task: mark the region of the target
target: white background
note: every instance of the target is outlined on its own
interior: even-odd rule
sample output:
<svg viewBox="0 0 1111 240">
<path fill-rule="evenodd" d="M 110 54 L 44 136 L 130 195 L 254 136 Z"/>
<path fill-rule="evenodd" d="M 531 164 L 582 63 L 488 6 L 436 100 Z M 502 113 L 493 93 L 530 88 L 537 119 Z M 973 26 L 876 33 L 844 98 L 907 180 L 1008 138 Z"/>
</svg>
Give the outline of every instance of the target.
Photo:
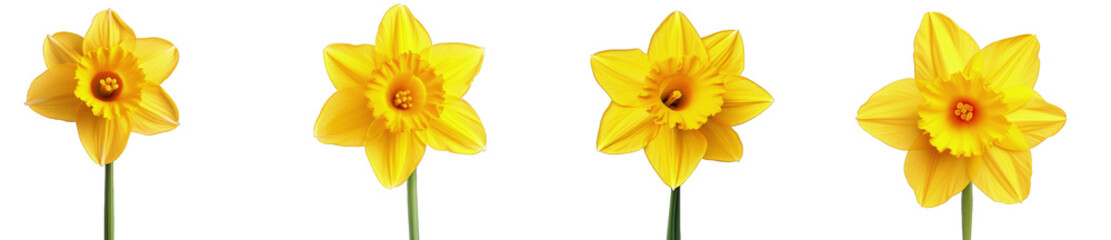
<svg viewBox="0 0 1111 240">
<path fill-rule="evenodd" d="M 1109 43 L 1107 7 L 1057 1 L 972 3 L 963 0 L 911 3 L 832 1 L 609 2 L 596 1 L 467 1 L 405 2 L 429 31 L 434 42 L 462 42 L 486 47 L 485 61 L 466 98 L 479 112 L 489 137 L 487 151 L 471 156 L 429 150 L 419 168 L 421 235 L 426 239 L 661 239 L 665 236 L 669 191 L 653 171 L 642 152 L 609 156 L 594 149 L 598 123 L 609 100 L 592 76 L 588 57 L 599 50 L 648 47 L 652 32 L 673 9 L 685 12 L 701 35 L 737 28 L 745 39 L 746 75 L 768 90 L 776 100 L 764 114 L 737 128 L 746 152 L 738 163 L 703 161 L 682 189 L 682 234 L 687 239 L 957 239 L 960 235 L 960 197 L 933 209 L 920 208 L 903 175 L 904 151 L 891 148 L 862 131 L 854 119 L 857 109 L 874 92 L 892 81 L 913 76 L 912 42 L 923 13 L 936 10 L 947 14 L 984 46 L 996 40 L 1024 33 L 1036 33 L 1041 43 L 1041 72 L 1036 90 L 1068 113 L 1069 121 L 1060 133 L 1033 149 L 1035 163 L 1031 195 L 1023 204 L 1001 205 L 975 190 L 974 236 L 978 239 L 1108 239 L 1111 213 L 1107 151 Z M 181 125 L 175 130 L 154 136 L 134 135 L 115 166 L 117 239 L 405 239 L 407 230 L 404 187 L 387 190 L 376 181 L 362 148 L 325 145 L 313 138 L 312 127 L 323 103 L 334 91 L 323 66 L 322 49 L 329 43 L 373 43 L 380 18 L 394 2 L 356 1 L 241 2 L 226 1 L 4 1 L 0 18 L 0 163 L 0 239 L 100 239 L 102 228 L 103 169 L 90 161 L 78 140 L 74 124 L 44 118 L 23 105 L 30 82 L 45 69 L 41 49 L 44 37 L 59 30 L 85 34 L 94 14 L 111 6 L 142 37 L 156 36 L 172 41 L 180 50 L 180 64 L 163 86 L 180 107 Z"/>
</svg>

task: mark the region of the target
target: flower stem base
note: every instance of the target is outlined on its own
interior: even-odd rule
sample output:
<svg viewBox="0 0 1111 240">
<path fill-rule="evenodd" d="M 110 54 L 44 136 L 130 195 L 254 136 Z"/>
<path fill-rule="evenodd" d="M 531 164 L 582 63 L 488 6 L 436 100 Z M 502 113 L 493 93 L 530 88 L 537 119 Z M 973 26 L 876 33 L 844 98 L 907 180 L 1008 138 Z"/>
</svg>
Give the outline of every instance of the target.
<svg viewBox="0 0 1111 240">
<path fill-rule="evenodd" d="M 105 181 L 104 222 L 104 240 L 110 240 L 114 239 L 114 202 L 113 163 L 110 163 L 105 166 Z"/>
<path fill-rule="evenodd" d="M 680 240 L 680 207 L 680 188 L 678 187 L 673 189 L 671 193 L 670 203 L 669 218 L 667 236 L 667 240 Z"/>
<path fill-rule="evenodd" d="M 972 224 L 972 207 L 973 209 L 972 188 L 973 184 L 970 183 L 962 192 L 962 200 L 961 204 L 962 210 L 962 228 L 963 240 L 971 240 Z"/>
<path fill-rule="evenodd" d="M 407 195 L 409 226 L 410 240 L 419 240 L 418 208 L 417 207 L 417 173 L 415 169 L 411 174 L 406 183 Z"/>
</svg>

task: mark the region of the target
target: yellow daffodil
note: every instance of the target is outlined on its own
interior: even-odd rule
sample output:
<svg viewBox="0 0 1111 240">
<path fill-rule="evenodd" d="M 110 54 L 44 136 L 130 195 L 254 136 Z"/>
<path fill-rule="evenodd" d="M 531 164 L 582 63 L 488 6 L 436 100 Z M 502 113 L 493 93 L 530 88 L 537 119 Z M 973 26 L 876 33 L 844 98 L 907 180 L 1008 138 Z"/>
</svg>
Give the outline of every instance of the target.
<svg viewBox="0 0 1111 240">
<path fill-rule="evenodd" d="M 675 11 L 666 18 L 653 35 L 647 53 L 637 49 L 600 51 L 592 56 L 591 64 L 595 78 L 612 100 L 602 118 L 597 140 L 598 151 L 614 154 L 634 152 L 643 148 L 650 163 L 664 183 L 672 188 L 677 188 L 685 182 L 701 159 L 724 161 L 738 161 L 742 154 L 742 143 L 732 127 L 748 121 L 766 109 L 772 102 L 771 96 L 753 81 L 741 76 L 744 60 L 742 40 L 738 31 L 732 30 L 721 31 L 701 38 L 682 12 Z"/>
<path fill-rule="evenodd" d="M 46 117 L 76 123 L 80 140 L 89 156 L 94 162 L 101 165 L 110 164 L 120 156 L 126 145 L 131 132 L 151 135 L 175 129 L 178 124 L 178 112 L 175 104 L 160 85 L 173 72 L 178 60 L 178 51 L 170 42 L 159 38 L 136 38 L 131 28 L 112 10 L 105 10 L 96 15 L 85 37 L 69 32 L 59 32 L 46 37 L 43 48 L 47 70 L 33 81 L 28 92 L 26 103 L 32 110 Z"/>
<path fill-rule="evenodd" d="M 463 98 L 479 69 L 483 58 L 483 48 L 461 43 L 443 43 L 432 45 L 427 31 L 406 6 L 396 5 L 388 10 L 380 24 L 374 45 L 331 44 L 324 49 L 324 60 L 328 75 L 337 90 L 325 103 L 316 122 L 314 130 L 316 138 L 323 143 L 345 146 L 364 146 L 373 170 L 381 184 L 388 188 L 399 186 L 406 181 L 422 159 L 426 146 L 438 150 L 464 154 L 474 154 L 484 150 L 486 139 L 485 132 L 477 114 Z"/>
<path fill-rule="evenodd" d="M 969 34 L 947 17 L 939 13 L 929 13 L 924 16 L 914 42 L 915 77 L 894 82 L 875 93 L 859 110 L 857 119 L 863 129 L 889 146 L 909 151 L 905 160 L 905 175 L 921 206 L 929 208 L 940 205 L 967 187 L 966 194 L 970 192 L 970 181 L 994 201 L 1010 204 L 1023 201 L 1029 195 L 1032 159 L 1030 149 L 1056 133 L 1063 127 L 1066 117 L 1063 110 L 1047 102 L 1033 89 L 1039 72 L 1039 43 L 1034 35 L 1025 34 L 997 41 L 981 49 Z"/>
<path fill-rule="evenodd" d="M 113 163 L 123 152 L 131 132 L 152 135 L 174 129 L 178 126 L 178 111 L 176 105 L 160 85 L 174 70 L 178 61 L 178 51 L 169 41 L 159 38 L 136 38 L 131 28 L 112 10 L 105 10 L 96 15 L 85 37 L 69 32 L 59 32 L 46 37 L 43 48 L 47 70 L 33 81 L 29 90 L 26 103 L 32 110 L 48 118 L 72 122 L 76 122 L 79 138 L 90 158 L 96 163 L 105 167 L 105 240 L 114 239 L 114 210 Z"/>
</svg>

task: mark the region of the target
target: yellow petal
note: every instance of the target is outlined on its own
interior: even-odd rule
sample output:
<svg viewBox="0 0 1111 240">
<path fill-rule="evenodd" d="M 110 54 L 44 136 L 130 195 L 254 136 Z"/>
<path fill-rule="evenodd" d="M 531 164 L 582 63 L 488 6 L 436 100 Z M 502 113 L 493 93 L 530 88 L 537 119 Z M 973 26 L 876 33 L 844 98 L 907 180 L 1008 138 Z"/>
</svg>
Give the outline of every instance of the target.
<svg viewBox="0 0 1111 240">
<path fill-rule="evenodd" d="M 707 123 L 703 124 L 699 130 L 706 138 L 708 146 L 704 155 L 702 158 L 710 160 L 725 161 L 739 161 L 743 153 L 743 147 L 738 135 L 731 127 L 721 123 L 713 117 Z"/>
<path fill-rule="evenodd" d="M 682 185 L 688 178 L 694 170 L 707 149 L 707 139 L 697 130 L 683 130 L 672 128 L 660 127 L 656 137 L 649 142 L 645 148 L 645 152 L 649 161 L 663 182 L 672 188 L 676 188 Z"/>
<path fill-rule="evenodd" d="M 430 147 L 437 150 L 463 154 L 474 154 L 484 150 L 486 143 L 486 136 L 484 128 L 477 113 L 464 99 L 450 98 L 444 102 L 444 108 L 438 120 L 429 124 L 427 128 L 417 133 L 420 139 Z"/>
<path fill-rule="evenodd" d="M 1066 115 L 1064 111 L 1056 106 L 1045 101 L 1037 92 L 1033 92 L 1029 101 L 1021 108 L 1011 113 L 1006 116 L 1007 120 L 1017 125 L 1024 136 L 1028 147 L 1033 147 L 1039 144 L 1047 138 L 1054 135 L 1062 128 L 1066 121 Z"/>
<path fill-rule="evenodd" d="M 702 42 L 705 46 L 713 68 L 717 68 L 722 74 L 731 75 L 738 75 L 743 71 L 744 65 L 744 53 L 742 39 L 738 31 L 734 30 L 724 30 L 702 38 Z"/>
<path fill-rule="evenodd" d="M 172 43 L 166 40 L 159 38 L 141 38 L 134 40 L 134 50 L 133 52 L 138 60 L 138 66 L 143 69 L 146 76 L 147 81 L 158 84 L 160 84 L 166 80 L 177 66 L 179 56 L 178 51 Z"/>
<path fill-rule="evenodd" d="M 417 166 L 421 160 L 425 151 L 425 146 L 414 133 L 407 132 L 391 133 L 387 131 L 381 131 L 377 134 L 368 134 L 365 149 L 372 168 L 375 174 L 382 185 L 387 188 L 391 188 L 399 186 L 404 183 Z M 384 125 L 376 123 L 375 129 L 385 129 Z"/>
<path fill-rule="evenodd" d="M 1021 202 L 1027 198 L 1030 190 L 1030 182 L 1032 171 L 1032 159 L 1030 150 L 1018 151 L 1010 151 L 999 148 L 990 148 L 983 156 L 981 165 L 972 180 L 979 189 L 995 201 L 1010 204 Z"/>
<path fill-rule="evenodd" d="M 392 56 L 397 56 L 402 53 L 411 52 L 415 54 L 419 54 L 425 49 L 431 46 L 429 34 L 421 24 L 412 14 L 406 6 L 398 4 L 390 8 L 381 21 L 375 41 L 376 51 L 379 55 Z"/>
<path fill-rule="evenodd" d="M 132 125 L 132 131 L 138 133 L 146 135 L 151 135 L 175 129 L 178 125 L 179 116 L 177 106 L 167 93 L 158 85 L 147 85 L 142 90 L 142 102 L 140 102 L 140 108 L 129 112 Z"/>
<path fill-rule="evenodd" d="M 648 51 L 648 56 L 653 62 L 660 63 L 668 62 L 669 59 L 677 59 L 681 60 L 692 55 L 704 61 L 707 57 L 706 49 L 702 43 L 700 36 L 684 14 L 676 10 L 666 18 L 657 29 L 652 37 Z"/>
<path fill-rule="evenodd" d="M 63 64 L 72 63 L 77 63 L 78 59 L 83 55 L 82 48 L 83 37 L 74 33 L 66 32 L 59 32 L 46 37 L 44 41 L 44 59 L 48 68 Z"/>
<path fill-rule="evenodd" d="M 366 44 L 356 45 L 337 43 L 328 45 L 324 50 L 324 59 L 326 70 L 331 81 L 337 90 L 350 88 L 355 89 L 360 89 L 364 88 L 370 78 L 375 65 L 375 60 L 374 56 L 375 46 Z"/>
<path fill-rule="evenodd" d="M 467 92 L 474 77 L 476 76 L 480 69 L 484 55 L 484 49 L 479 47 L 463 43 L 441 43 L 430 46 L 430 58 L 429 62 L 431 66 L 437 73 L 442 75 L 444 79 L 443 87 L 448 96 L 461 97 Z"/>
<path fill-rule="evenodd" d="M 131 129 L 131 123 L 129 118 L 123 117 L 116 118 L 111 120 L 95 116 L 89 108 L 83 107 L 78 110 L 76 119 L 76 123 L 80 140 L 90 158 L 99 165 L 103 165 L 111 163 L 117 159 L 123 152 L 127 144 Z"/>
<path fill-rule="evenodd" d="M 646 108 L 632 107 L 624 107 L 612 102 L 603 115 L 600 125 L 596 144 L 599 151 L 612 154 L 617 154 L 633 152 L 641 149 L 645 147 L 651 139 L 655 137 L 659 126 L 653 123 Z"/>
<path fill-rule="evenodd" d="M 1002 101 L 1007 105 L 1007 111 L 1012 112 L 1022 107 L 1027 104 L 1031 97 L 1033 93 L 1033 89 L 1029 87 L 1025 86 L 1011 86 L 1003 91 L 1003 97 Z"/>
<path fill-rule="evenodd" d="M 651 64 L 648 59 L 648 56 L 639 49 L 627 49 L 625 50 L 610 50 L 598 52 L 591 57 L 591 65 L 595 78 L 598 83 L 607 93 L 614 102 L 623 106 L 631 107 L 640 106 L 646 103 L 645 98 L 639 97 L 645 93 L 645 82 L 651 70 Z"/>
<path fill-rule="evenodd" d="M 74 94 L 76 86 L 75 73 L 77 67 L 76 64 L 63 64 L 49 68 L 35 79 L 32 83 L 28 91 L 26 103 L 31 109 L 43 116 L 54 119 L 72 122 L 76 120 L 76 112 L 78 107 L 84 107 L 84 105 Z"/>
<path fill-rule="evenodd" d="M 1010 151 L 1016 151 L 1029 150 L 1030 148 L 1025 139 L 1025 138 L 1020 129 L 1016 124 L 1011 124 L 1007 131 L 1001 138 L 993 141 L 994 145 Z"/>
<path fill-rule="evenodd" d="M 907 150 L 924 132 L 916 126 L 919 119 L 918 106 L 924 103 L 925 99 L 920 95 L 914 79 L 902 79 L 890 84 L 873 94 L 866 103 L 862 105 L 858 112 L 857 120 L 859 125 L 870 134 L 890 146 L 899 149 Z"/>
<path fill-rule="evenodd" d="M 368 100 L 362 92 L 351 89 L 346 89 L 338 91 L 331 96 L 324 105 L 316 121 L 314 128 L 314 134 L 319 141 L 323 143 L 332 144 L 343 146 L 364 146 L 367 132 L 373 121 L 372 111 L 368 106 Z"/>
<path fill-rule="evenodd" d="M 1014 86 L 1025 86 L 1033 89 L 1039 73 L 1040 63 L 1038 56 L 1040 44 L 1034 35 L 1026 34 L 997 41 L 988 45 L 977 55 L 969 66 L 980 72 L 984 78 L 985 82 L 993 89 L 1004 90 Z"/>
<path fill-rule="evenodd" d="M 948 78 L 951 74 L 956 73 L 963 69 L 965 65 L 980 49 L 978 45 L 972 37 L 949 18 L 941 13 L 932 12 L 926 14 L 923 18 L 919 29 L 915 37 L 914 46 L 915 78 L 921 80 L 932 80 L 939 77 Z"/>
<path fill-rule="evenodd" d="M 135 39 L 135 35 L 131 28 L 121 19 L 115 11 L 109 9 L 98 13 L 94 18 L 92 24 L 88 30 L 83 41 L 83 49 L 89 51 L 101 48 L 109 48 L 113 46 L 119 45 L 128 40 Z"/>
<path fill-rule="evenodd" d="M 761 87 L 752 81 L 742 76 L 732 75 L 728 75 L 724 77 L 724 86 L 726 91 L 723 96 L 724 103 L 720 112 L 713 116 L 724 124 L 730 126 L 734 126 L 748 121 L 760 114 L 769 107 L 773 100 L 769 93 Z"/>
<path fill-rule="evenodd" d="M 962 191 L 970 182 L 967 169 L 967 159 L 956 157 L 948 153 L 939 153 L 935 148 L 928 147 L 911 147 L 905 160 L 904 171 L 908 182 L 913 189 L 920 205 L 927 208 L 935 207 L 946 202 L 953 196 Z M 923 136 L 916 140 L 916 145 L 928 144 L 928 137 Z"/>
</svg>

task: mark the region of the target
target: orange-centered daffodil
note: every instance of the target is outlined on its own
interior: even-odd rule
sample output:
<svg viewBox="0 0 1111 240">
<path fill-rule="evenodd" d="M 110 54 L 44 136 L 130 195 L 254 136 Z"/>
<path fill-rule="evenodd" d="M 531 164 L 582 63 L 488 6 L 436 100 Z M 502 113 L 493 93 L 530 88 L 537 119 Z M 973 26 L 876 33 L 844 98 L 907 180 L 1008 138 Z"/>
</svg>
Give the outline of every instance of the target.
<svg viewBox="0 0 1111 240">
<path fill-rule="evenodd" d="M 151 135 L 171 130 L 178 126 L 178 112 L 175 104 L 160 85 L 173 72 L 178 60 L 178 51 L 170 42 L 159 38 L 136 38 L 131 28 L 112 10 L 105 10 L 96 15 L 85 37 L 69 32 L 59 32 L 46 37 L 44 44 L 44 58 L 48 69 L 33 81 L 28 92 L 26 103 L 33 110 L 46 117 L 76 123 L 80 140 L 91 159 L 101 165 L 112 163 L 122 154 L 131 132 Z"/>
<path fill-rule="evenodd" d="M 433 45 L 426 30 L 404 5 L 396 5 L 387 11 L 380 24 L 374 45 L 331 44 L 324 49 L 324 60 L 328 75 L 337 90 L 324 105 L 314 127 L 315 136 L 320 142 L 344 146 L 364 146 L 372 168 L 381 184 L 389 189 L 403 184 L 422 159 L 426 146 L 438 150 L 464 154 L 474 154 L 484 150 L 486 139 L 485 131 L 476 112 L 462 97 L 467 91 L 473 79 L 478 72 L 483 58 L 483 48 L 461 43 L 442 43 Z"/>
<path fill-rule="evenodd" d="M 1027 34 L 1000 40 L 980 49 L 972 37 L 946 16 L 939 13 L 929 13 L 924 16 L 914 42 L 915 77 L 894 82 L 875 93 L 859 110 L 857 119 L 863 129 L 889 146 L 908 151 L 904 168 L 906 177 L 922 207 L 938 206 L 960 192 L 971 182 L 995 201 L 1011 204 L 1023 201 L 1029 194 L 1032 161 L 1030 149 L 1056 133 L 1063 127 L 1066 117 L 1063 110 L 1045 101 L 1033 88 L 1039 72 L 1039 43 L 1035 36 Z"/>
<path fill-rule="evenodd" d="M 689 177 L 701 159 L 724 161 L 738 161 L 742 154 L 742 145 L 737 134 L 731 127 L 748 121 L 766 109 L 772 101 L 771 95 L 752 81 L 741 76 L 744 61 L 742 39 L 737 30 L 721 31 L 701 38 L 686 17 L 678 10 L 668 16 L 653 35 L 647 53 L 637 49 L 601 51 L 592 56 L 591 64 L 595 78 L 612 100 L 602 118 L 597 141 L 599 151 L 612 154 L 626 153 L 644 149 L 649 161 L 661 179 L 670 187 L 677 188 Z"/>
</svg>

